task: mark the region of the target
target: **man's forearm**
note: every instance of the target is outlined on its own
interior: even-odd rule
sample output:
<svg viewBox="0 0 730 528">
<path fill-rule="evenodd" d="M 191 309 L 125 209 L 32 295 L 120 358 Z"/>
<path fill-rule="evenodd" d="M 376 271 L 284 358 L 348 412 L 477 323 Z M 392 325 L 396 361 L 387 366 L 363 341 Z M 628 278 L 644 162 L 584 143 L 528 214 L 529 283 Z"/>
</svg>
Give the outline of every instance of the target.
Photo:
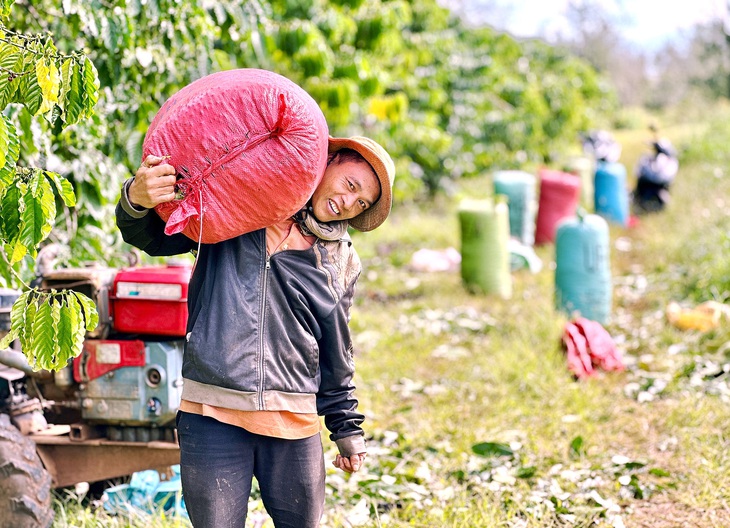
<svg viewBox="0 0 730 528">
<path fill-rule="evenodd" d="M 185 253 L 194 248 L 194 242 L 183 234 L 177 234 L 170 236 L 164 234 L 165 223 L 155 212 L 136 207 L 130 202 L 127 192 L 128 186 L 131 180 L 127 180 L 122 188 L 121 196 L 116 208 L 116 222 L 125 242 L 144 251 L 153 256 L 167 256 Z"/>
</svg>

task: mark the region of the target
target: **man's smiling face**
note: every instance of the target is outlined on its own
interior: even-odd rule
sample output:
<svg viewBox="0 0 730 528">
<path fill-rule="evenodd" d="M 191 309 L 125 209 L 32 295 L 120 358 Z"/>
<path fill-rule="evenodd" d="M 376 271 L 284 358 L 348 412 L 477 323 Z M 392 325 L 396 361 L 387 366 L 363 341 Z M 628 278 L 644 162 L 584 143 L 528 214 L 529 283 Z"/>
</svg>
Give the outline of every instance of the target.
<svg viewBox="0 0 730 528">
<path fill-rule="evenodd" d="M 326 168 L 324 175 L 312 198 L 313 215 L 321 222 L 326 222 L 346 220 L 353 218 L 366 210 L 376 202 L 380 195 L 380 184 L 370 164 L 365 161 L 341 161 L 336 154 L 335 157 Z"/>
</svg>

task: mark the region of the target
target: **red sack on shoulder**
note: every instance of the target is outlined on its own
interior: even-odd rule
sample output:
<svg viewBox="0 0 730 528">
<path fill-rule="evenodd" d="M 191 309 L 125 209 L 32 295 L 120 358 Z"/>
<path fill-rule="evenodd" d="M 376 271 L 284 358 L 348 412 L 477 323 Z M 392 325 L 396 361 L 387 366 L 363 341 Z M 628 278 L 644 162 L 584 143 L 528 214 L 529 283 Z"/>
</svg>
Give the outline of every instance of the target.
<svg viewBox="0 0 730 528">
<path fill-rule="evenodd" d="M 167 161 L 177 170 L 179 199 L 156 206 L 156 211 L 166 223 L 165 234 L 183 233 L 195 241 L 214 243 L 265 227 L 286 219 L 304 206 L 321 180 L 327 162 L 328 128 L 320 107 L 303 89 L 281 75 L 259 69 L 236 69 L 212 74 L 191 83 L 166 101 L 151 123 L 143 144 L 143 160 L 147 155 L 170 156 Z"/>
</svg>

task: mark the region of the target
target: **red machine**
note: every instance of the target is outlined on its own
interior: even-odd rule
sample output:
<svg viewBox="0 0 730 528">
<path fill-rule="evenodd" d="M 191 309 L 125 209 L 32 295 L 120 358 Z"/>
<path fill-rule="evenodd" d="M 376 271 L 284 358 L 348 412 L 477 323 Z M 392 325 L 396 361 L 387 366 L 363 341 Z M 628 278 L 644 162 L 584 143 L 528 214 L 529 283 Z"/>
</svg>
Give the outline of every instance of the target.
<svg viewBox="0 0 730 528">
<path fill-rule="evenodd" d="M 187 266 L 169 266 L 122 269 L 115 277 L 110 297 L 113 327 L 114 332 L 162 335 L 184 337 L 188 314 L 187 307 L 187 297 L 191 268 Z"/>
</svg>

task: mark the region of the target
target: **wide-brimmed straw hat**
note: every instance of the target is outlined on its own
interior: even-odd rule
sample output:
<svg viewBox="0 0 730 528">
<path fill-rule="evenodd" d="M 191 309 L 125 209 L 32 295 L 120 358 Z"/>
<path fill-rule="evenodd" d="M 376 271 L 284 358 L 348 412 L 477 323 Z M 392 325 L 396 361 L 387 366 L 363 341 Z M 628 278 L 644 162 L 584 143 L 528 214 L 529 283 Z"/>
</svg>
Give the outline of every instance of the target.
<svg viewBox="0 0 730 528">
<path fill-rule="evenodd" d="M 352 149 L 359 153 L 372 167 L 380 183 L 381 191 L 379 199 L 369 208 L 357 216 L 349 220 L 349 224 L 354 228 L 363 232 L 373 230 L 382 224 L 390 213 L 392 201 L 392 188 L 395 175 L 395 166 L 393 160 L 383 147 L 372 139 L 361 136 L 355 136 L 348 138 L 329 138 L 329 153 L 333 154 L 342 149 Z"/>
</svg>

